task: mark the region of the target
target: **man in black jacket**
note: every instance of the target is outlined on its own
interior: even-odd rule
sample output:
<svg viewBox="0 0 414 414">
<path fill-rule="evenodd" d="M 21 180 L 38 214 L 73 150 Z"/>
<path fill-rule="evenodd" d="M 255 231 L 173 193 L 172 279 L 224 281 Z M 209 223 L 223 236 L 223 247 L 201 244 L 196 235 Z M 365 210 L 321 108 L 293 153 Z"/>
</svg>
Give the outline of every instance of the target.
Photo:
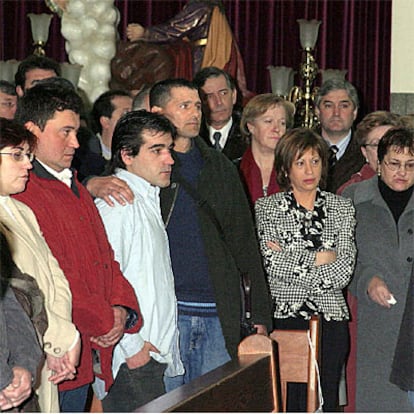
<svg viewBox="0 0 414 414">
<path fill-rule="evenodd" d="M 223 364 L 237 355 L 237 346 L 240 340 L 240 311 L 241 303 L 240 274 L 248 274 L 252 285 L 253 317 L 258 333 L 266 334 L 271 315 L 268 292 L 249 206 L 236 169 L 232 163 L 219 152 L 209 148 L 198 135 L 201 117 L 201 102 L 196 88 L 192 83 L 182 79 L 171 79 L 156 83 L 150 93 L 151 111 L 165 115 L 177 128 L 174 152 L 175 161 L 170 187 L 161 190 L 161 207 L 169 238 L 178 307 L 178 325 L 180 333 L 180 354 L 186 370 L 186 374 L 166 382 L 167 391 L 171 390 Z"/>
<path fill-rule="evenodd" d="M 340 186 L 350 179 L 350 177 L 361 169 L 365 161 L 360 150 L 360 147 L 356 141 L 352 130 L 352 126 L 357 116 L 359 103 L 357 91 L 352 84 L 344 80 L 331 79 L 323 83 L 319 90 L 316 99 L 316 113 L 319 118 L 321 126 L 321 135 L 327 142 L 331 149 L 330 167 L 328 174 L 327 190 L 331 192 L 335 193 Z"/>
<path fill-rule="evenodd" d="M 241 135 L 240 126 L 241 113 L 235 107 L 237 99 L 237 90 L 234 81 L 228 73 L 215 67 L 207 67 L 200 70 L 195 76 L 194 81 L 199 91 L 202 103 L 202 108 L 204 120 L 201 124 L 199 134 L 209 146 L 213 147 L 221 151 L 231 160 L 239 158 L 242 156 L 247 147 L 247 143 Z"/>
</svg>

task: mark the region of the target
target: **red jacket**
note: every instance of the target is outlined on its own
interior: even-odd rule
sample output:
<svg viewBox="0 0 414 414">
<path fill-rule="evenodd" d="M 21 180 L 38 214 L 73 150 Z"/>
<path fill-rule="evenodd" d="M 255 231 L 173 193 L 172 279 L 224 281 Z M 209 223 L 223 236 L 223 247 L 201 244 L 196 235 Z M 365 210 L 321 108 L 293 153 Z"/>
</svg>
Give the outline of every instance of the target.
<svg viewBox="0 0 414 414">
<path fill-rule="evenodd" d="M 368 179 L 374 176 L 376 173 L 370 166 L 369 164 L 364 164 L 360 171 L 352 175 L 350 179 L 345 183 L 337 190 L 337 194 L 341 195 L 345 188 L 352 184 L 360 182 Z"/>
<path fill-rule="evenodd" d="M 242 180 L 247 188 L 248 194 L 247 194 L 253 208 L 258 198 L 264 197 L 261 172 L 253 156 L 251 146 L 249 146 L 242 157 L 240 165 L 240 173 Z M 280 192 L 280 188 L 277 182 L 275 169 L 273 168 L 267 190 L 267 196 Z"/>
<path fill-rule="evenodd" d="M 66 381 L 59 385 L 59 391 L 74 389 L 93 381 L 92 355 L 91 348 L 99 349 L 102 373 L 99 377 L 104 380 L 107 390 L 113 381 L 111 367 L 113 347 L 103 348 L 91 343 L 89 337 L 106 334 L 113 326 L 113 305 L 122 305 L 137 311 L 138 320 L 134 327 L 125 332 L 136 333 L 143 324 L 134 290 L 121 273 L 119 265 L 114 259 L 113 251 L 108 241 L 102 221 L 93 201 L 86 189 L 74 178 L 74 184 L 71 189 L 48 173 L 40 164 L 35 162 L 35 169 L 31 172 L 26 191 L 17 195 L 16 198 L 29 206 L 34 211 L 44 236 L 52 252 L 58 261 L 70 284 L 73 304 L 72 313 L 73 321 L 82 335 L 82 349 L 81 358 L 76 379 L 72 381 Z M 78 196 L 72 190 L 77 188 Z"/>
</svg>

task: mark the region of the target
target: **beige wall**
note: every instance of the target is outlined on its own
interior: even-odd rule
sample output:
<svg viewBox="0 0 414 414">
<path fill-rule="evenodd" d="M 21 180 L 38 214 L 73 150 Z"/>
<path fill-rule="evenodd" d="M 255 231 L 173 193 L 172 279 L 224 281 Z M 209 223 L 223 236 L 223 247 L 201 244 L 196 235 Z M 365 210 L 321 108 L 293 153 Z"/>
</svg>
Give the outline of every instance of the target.
<svg viewBox="0 0 414 414">
<path fill-rule="evenodd" d="M 414 93 L 414 0 L 392 0 L 392 28 L 391 51 L 391 93 Z"/>
</svg>

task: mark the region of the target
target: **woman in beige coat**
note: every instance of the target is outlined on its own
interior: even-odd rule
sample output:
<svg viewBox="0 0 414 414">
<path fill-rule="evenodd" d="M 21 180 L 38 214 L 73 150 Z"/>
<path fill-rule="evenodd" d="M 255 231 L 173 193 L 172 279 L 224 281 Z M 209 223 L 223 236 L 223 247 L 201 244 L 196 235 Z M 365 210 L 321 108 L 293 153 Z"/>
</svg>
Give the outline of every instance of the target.
<svg viewBox="0 0 414 414">
<path fill-rule="evenodd" d="M 72 306 L 72 298 L 68 283 L 63 273 L 42 235 L 35 217 L 31 209 L 17 200 L 12 199 L 10 195 L 24 191 L 28 178 L 28 172 L 32 167 L 31 162 L 33 158 L 32 151 L 36 143 L 36 138 L 22 126 L 0 117 L 0 230 L 7 239 L 14 262 L 21 271 L 30 275 L 35 279 L 44 296 L 44 301 L 48 322 L 47 330 L 39 339 L 44 350 L 46 359 L 42 371 L 40 383 L 35 387 L 39 397 L 39 401 L 42 412 L 59 412 L 57 385 L 61 381 L 73 379 L 75 374 L 80 352 L 80 336 L 71 318 Z"/>
</svg>

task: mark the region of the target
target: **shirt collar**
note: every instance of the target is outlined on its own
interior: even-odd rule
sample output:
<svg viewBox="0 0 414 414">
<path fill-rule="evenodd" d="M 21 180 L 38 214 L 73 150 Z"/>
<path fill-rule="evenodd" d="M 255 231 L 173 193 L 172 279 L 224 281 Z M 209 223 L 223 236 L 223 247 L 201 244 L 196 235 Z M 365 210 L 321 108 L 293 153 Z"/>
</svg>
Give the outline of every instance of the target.
<svg viewBox="0 0 414 414">
<path fill-rule="evenodd" d="M 135 191 L 144 196 L 153 197 L 159 197 L 160 188 L 151 184 L 143 178 L 124 169 L 119 168 L 115 170 L 116 176 L 126 181 Z"/>
<path fill-rule="evenodd" d="M 98 133 L 97 136 L 99 140 L 101 146 L 102 156 L 106 161 L 111 160 L 111 148 L 108 147 L 103 143 L 102 138 L 100 133 Z"/>
<path fill-rule="evenodd" d="M 67 185 L 70 189 L 71 188 L 72 180 L 72 175 L 73 175 L 72 171 L 68 168 L 65 169 L 60 172 L 58 172 L 45 164 L 38 159 L 37 158 L 37 162 L 48 172 L 60 181 Z"/>
<path fill-rule="evenodd" d="M 352 130 L 349 130 L 348 134 L 340 141 L 338 143 L 332 144 L 327 138 L 326 141 L 329 146 L 336 145 L 337 149 L 338 147 L 338 151 L 336 154 L 336 158 L 339 160 L 344 154 L 349 143 L 351 139 L 352 134 Z"/>
<path fill-rule="evenodd" d="M 215 132 L 219 132 L 221 133 L 221 137 L 219 142 L 221 147 L 222 148 L 223 148 L 227 140 L 229 132 L 233 124 L 233 121 L 232 117 L 231 117 L 224 127 L 218 130 L 213 128 L 212 126 L 208 125 L 209 135 L 210 140 L 214 145 L 214 140 L 213 136 Z"/>
</svg>

